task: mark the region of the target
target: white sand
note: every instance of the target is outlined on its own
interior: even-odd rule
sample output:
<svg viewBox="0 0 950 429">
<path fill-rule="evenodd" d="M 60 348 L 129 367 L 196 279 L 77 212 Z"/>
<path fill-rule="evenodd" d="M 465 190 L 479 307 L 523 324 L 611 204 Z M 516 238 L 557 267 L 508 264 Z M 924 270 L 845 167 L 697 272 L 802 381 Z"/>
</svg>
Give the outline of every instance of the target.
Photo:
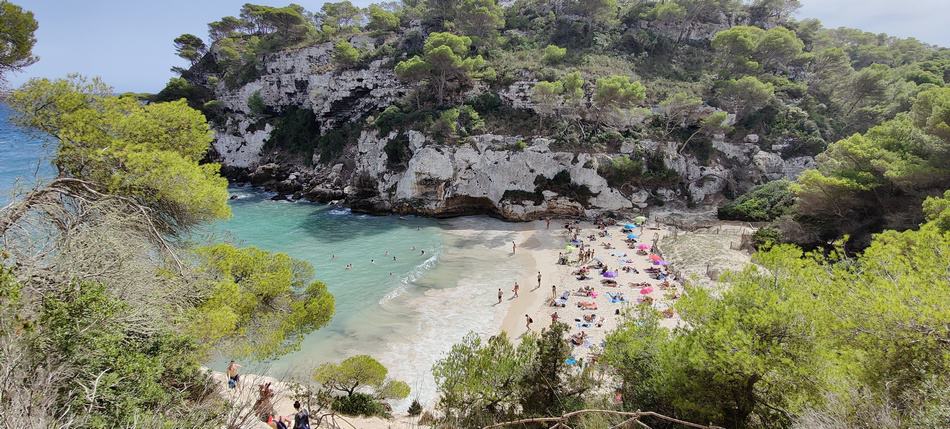
<svg viewBox="0 0 950 429">
<path fill-rule="evenodd" d="M 538 332 L 552 323 L 551 313 L 557 312 L 561 321 L 571 326 L 571 334 L 584 331 L 589 337 L 583 345 L 574 347 L 573 357 L 587 360 L 598 353 L 607 333 L 615 329 L 620 318 L 615 312 L 635 306 L 639 297 L 650 296 L 658 306 L 672 305 L 671 301 L 663 297 L 669 292 L 682 293 L 682 286 L 671 280 L 672 288 L 663 291 L 659 286 L 663 282 L 651 278 L 645 270 L 653 266 L 647 255 L 638 255 L 636 249 L 629 248 L 620 224 L 608 227 L 609 237 L 600 237 L 595 225 L 581 222 L 578 238 L 595 250 L 594 256 L 607 265 L 611 271 L 617 272 L 618 287 L 610 287 L 600 284 L 603 278 L 597 270 L 590 270 L 590 280 L 577 280 L 572 273 L 584 264 L 577 263 L 578 251 L 568 254 L 570 264 L 557 265 L 559 251 L 563 252 L 571 237 L 563 225 L 569 221 L 551 220 L 549 229 L 545 229 L 545 221 L 516 224 L 503 224 L 505 229 L 486 236 L 484 231 L 458 226 L 452 233 L 462 237 L 483 238 L 477 246 L 497 253 L 504 252 L 521 264 L 510 282 L 491 286 L 493 290 L 502 289 L 504 294 L 501 305 L 497 305 L 496 295 L 493 291 L 490 302 L 456 302 L 460 306 L 484 308 L 484 320 L 499 323 L 493 331 L 489 325 L 487 335 L 493 335 L 503 331 L 515 340 L 527 331 L 525 314 L 533 319 L 532 330 Z M 401 406 L 394 411 L 396 418 L 392 420 L 356 418 L 345 417 L 349 424 L 341 423 L 342 427 L 371 428 L 420 428 L 415 419 L 405 416 Z M 246 375 L 242 385 L 254 387 L 241 395 L 226 389 L 226 377 L 216 373 L 224 395 L 233 401 L 247 401 L 245 395 L 256 398 L 256 385 L 273 379 Z M 276 392 L 275 407 L 279 415 L 293 415 L 292 402 L 287 385 L 275 382 Z M 654 240 L 668 235 L 669 231 L 661 226 L 651 225 L 634 230 L 642 240 L 636 243 L 652 244 Z M 566 307 L 551 308 L 552 284 L 556 286 L 558 297 L 565 291 L 571 291 Z M 597 314 L 597 322 L 589 327 L 580 327 L 575 320 L 589 314 Z M 596 298 L 573 294 L 583 286 L 591 286 L 597 294 Z M 654 291 L 642 296 L 639 288 L 630 287 L 629 283 L 649 283 Z M 623 292 L 626 303 L 611 303 L 607 292 Z M 577 307 L 579 301 L 595 302 L 598 310 L 583 310 Z M 661 325 L 671 327 L 678 323 L 678 316 L 662 320 Z M 520 286 L 519 297 L 513 298 L 512 287 L 516 280 Z M 638 273 L 620 271 L 623 265 L 638 269 Z M 623 264 L 619 261 L 624 253 L 631 262 Z M 537 280 L 539 270 L 542 277 L 541 286 Z M 512 254 L 512 240 L 518 246 Z M 597 238 L 592 242 L 587 239 L 592 234 Z M 612 245 L 613 249 L 604 249 L 606 243 Z"/>
<path fill-rule="evenodd" d="M 671 288 L 664 290 L 659 287 L 662 281 L 651 278 L 645 270 L 654 266 L 647 255 L 637 255 L 637 249 L 629 249 L 626 234 L 620 231 L 624 222 L 607 228 L 609 237 L 600 237 L 594 224 L 581 223 L 578 238 L 588 246 L 594 246 L 594 256 L 608 266 L 610 271 L 616 271 L 618 287 L 611 287 L 600 284 L 603 278 L 598 271 L 592 270 L 588 275 L 593 278 L 589 280 L 578 280 L 572 273 L 585 264 L 577 262 L 578 251 L 568 254 L 570 263 L 566 265 L 557 265 L 558 253 L 563 252 L 571 237 L 563 226 L 566 221 L 551 221 L 551 229 L 545 230 L 543 221 L 535 222 L 540 228 L 524 234 L 522 249 L 531 251 L 538 268 L 526 269 L 519 283 L 532 285 L 522 290 L 521 296 L 510 308 L 500 329 L 516 339 L 527 331 L 525 313 L 533 319 L 532 330 L 536 332 L 552 324 L 552 313 L 557 312 L 560 321 L 569 324 L 572 334 L 584 331 L 589 338 L 584 345 L 575 348 L 574 358 L 587 358 L 598 350 L 607 333 L 615 329 L 620 318 L 615 313 L 636 305 L 638 298 L 650 296 L 657 307 L 664 308 L 672 304 L 671 300 L 664 297 L 669 293 L 682 294 L 682 288 L 678 282 L 670 281 Z M 637 228 L 634 232 L 644 240 L 635 242 L 651 245 L 654 239 L 666 236 L 670 232 L 661 226 L 651 225 L 644 228 Z M 565 308 L 550 306 L 552 295 L 551 284 L 556 284 L 558 297 L 565 291 L 571 291 Z M 589 327 L 578 326 L 583 315 L 597 314 L 597 321 Z M 593 287 L 596 297 L 578 296 L 573 292 L 585 286 Z M 649 283 L 653 291 L 645 295 L 640 294 L 640 289 L 631 287 L 629 283 Z M 581 301 L 597 303 L 597 310 L 581 310 L 576 304 Z M 624 294 L 625 303 L 612 303 L 608 292 Z M 678 316 L 661 320 L 661 325 L 671 327 L 677 324 Z M 637 269 L 639 273 L 620 271 L 621 266 L 627 266 Z M 542 285 L 537 290 L 537 270 L 542 274 Z M 623 255 L 632 262 L 623 264 L 619 261 Z M 593 243 L 587 239 L 592 233 L 596 239 Z M 606 242 L 612 245 L 614 249 L 605 249 Z"/>
</svg>

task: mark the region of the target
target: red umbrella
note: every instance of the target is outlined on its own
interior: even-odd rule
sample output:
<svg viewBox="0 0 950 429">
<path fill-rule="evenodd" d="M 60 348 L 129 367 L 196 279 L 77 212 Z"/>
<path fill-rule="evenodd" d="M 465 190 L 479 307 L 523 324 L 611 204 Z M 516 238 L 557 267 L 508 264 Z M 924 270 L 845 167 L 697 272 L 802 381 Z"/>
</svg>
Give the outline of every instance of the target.
<svg viewBox="0 0 950 429">
<path fill-rule="evenodd" d="M 649 257 L 650 260 L 657 261 L 662 260 L 662 257 L 658 255 L 654 254 L 650 254 Z"/>
<path fill-rule="evenodd" d="M 640 290 L 640 294 L 645 295 L 646 295 L 652 292 L 654 288 L 650 287 L 645 287 L 641 289 Z"/>
</svg>

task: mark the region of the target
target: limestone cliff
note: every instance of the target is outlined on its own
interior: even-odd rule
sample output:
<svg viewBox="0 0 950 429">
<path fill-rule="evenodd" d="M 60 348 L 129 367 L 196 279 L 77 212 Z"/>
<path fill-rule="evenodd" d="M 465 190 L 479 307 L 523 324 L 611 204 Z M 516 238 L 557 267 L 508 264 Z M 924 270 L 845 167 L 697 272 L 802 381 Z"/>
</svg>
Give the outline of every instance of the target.
<svg viewBox="0 0 950 429">
<path fill-rule="evenodd" d="M 364 211 L 410 213 L 439 216 L 485 213 L 516 221 L 549 216 L 589 216 L 629 209 L 644 209 L 657 204 L 692 205 L 717 204 L 725 193 L 734 194 L 766 181 L 784 177 L 792 178 L 814 162 L 810 157 L 783 159 L 780 153 L 762 149 L 754 134 L 732 143 L 717 135 L 706 159 L 677 152 L 677 141 L 628 140 L 614 150 L 598 153 L 585 153 L 552 148 L 556 136 L 474 135 L 452 144 L 441 144 L 418 130 L 381 135 L 366 120 L 407 94 L 411 89 L 394 77 L 391 64 L 379 59 L 357 68 L 340 70 L 332 64 L 330 43 L 269 55 L 262 76 L 233 90 L 219 82 L 213 92 L 226 108 L 226 119 L 217 124 L 215 147 L 217 158 L 233 178 L 265 186 L 288 197 L 340 202 Z M 358 128 L 358 137 L 346 144 L 338 155 L 325 159 L 313 149 L 303 157 L 290 157 L 280 148 L 266 145 L 276 126 L 253 112 L 247 101 L 257 94 L 273 116 L 292 108 L 306 109 L 314 115 L 315 132 L 322 135 L 349 124 Z M 676 172 L 680 179 L 669 183 L 613 188 L 599 172 L 601 165 L 618 156 L 660 159 L 664 167 Z M 503 103 L 513 108 L 531 111 L 535 108 L 529 96 L 533 81 L 520 81 L 499 92 Z M 373 38 L 355 37 L 350 42 L 368 50 L 375 47 Z M 391 157 L 389 144 L 402 147 L 399 159 Z"/>
</svg>

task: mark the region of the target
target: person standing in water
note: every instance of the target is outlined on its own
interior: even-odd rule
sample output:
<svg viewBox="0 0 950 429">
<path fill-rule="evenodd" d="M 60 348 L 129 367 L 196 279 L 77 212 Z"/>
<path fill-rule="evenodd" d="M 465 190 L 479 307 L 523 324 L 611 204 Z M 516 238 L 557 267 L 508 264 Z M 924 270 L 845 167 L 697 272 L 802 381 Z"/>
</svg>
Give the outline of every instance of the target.
<svg viewBox="0 0 950 429">
<path fill-rule="evenodd" d="M 500 304 L 502 303 L 503 293 L 501 288 L 499 288 L 498 291 L 498 304 Z"/>
<path fill-rule="evenodd" d="M 514 298 L 518 298 L 519 294 L 519 290 L 520 288 L 518 283 L 516 281 L 514 284 L 513 290 Z"/>
<path fill-rule="evenodd" d="M 550 218 L 546 218 L 545 221 L 546 219 L 546 229 L 550 229 Z"/>
<path fill-rule="evenodd" d="M 512 254 L 515 254 L 516 252 L 516 244 L 513 240 L 512 242 Z"/>
</svg>

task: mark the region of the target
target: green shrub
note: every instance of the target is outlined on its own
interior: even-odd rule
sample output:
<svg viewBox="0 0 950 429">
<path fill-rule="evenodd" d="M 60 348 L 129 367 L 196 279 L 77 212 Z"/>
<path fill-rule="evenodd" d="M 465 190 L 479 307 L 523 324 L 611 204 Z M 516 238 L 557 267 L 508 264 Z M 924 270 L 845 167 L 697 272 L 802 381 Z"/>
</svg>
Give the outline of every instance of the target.
<svg viewBox="0 0 950 429">
<path fill-rule="evenodd" d="M 460 110 L 457 108 L 451 108 L 442 112 L 439 117 L 431 127 L 430 132 L 438 141 L 447 142 L 454 140 L 457 136 L 458 126 L 458 122 L 460 114 Z"/>
<path fill-rule="evenodd" d="M 382 135 L 388 134 L 397 126 L 402 124 L 406 120 L 406 115 L 398 106 L 392 105 L 388 107 L 376 117 L 374 124 Z"/>
<path fill-rule="evenodd" d="M 342 39 L 334 44 L 333 58 L 336 63 L 344 68 L 354 66 L 358 61 L 361 53 L 347 41 Z"/>
<path fill-rule="evenodd" d="M 736 220 L 756 222 L 773 220 L 788 212 L 794 202 L 794 195 L 789 188 L 790 182 L 786 180 L 778 180 L 754 187 L 748 192 L 740 196 L 733 201 L 719 208 L 718 218 L 728 220 Z"/>
<path fill-rule="evenodd" d="M 247 104 L 249 109 L 251 113 L 255 115 L 260 116 L 264 114 L 266 110 L 266 106 L 262 97 L 259 90 L 248 97 Z"/>
<path fill-rule="evenodd" d="M 332 405 L 333 410 L 342 414 L 354 416 L 379 416 L 384 417 L 389 414 L 383 404 L 372 396 L 364 393 L 355 393 L 348 396 L 341 396 L 334 398 Z"/>
<path fill-rule="evenodd" d="M 556 64 L 562 61 L 566 55 L 567 50 L 566 48 L 562 48 L 552 44 L 544 48 L 542 57 L 544 62 L 548 64 Z"/>
<path fill-rule="evenodd" d="M 635 160 L 625 155 L 613 158 L 609 163 L 605 163 L 599 166 L 598 173 L 605 178 L 611 187 L 618 187 L 629 182 L 634 179 L 643 175 L 644 165 L 642 160 Z"/>
<path fill-rule="evenodd" d="M 767 250 L 771 245 L 781 243 L 782 239 L 781 232 L 774 228 L 769 226 L 758 229 L 752 236 L 752 244 L 757 249 Z"/>
<path fill-rule="evenodd" d="M 423 409 L 421 405 L 418 400 L 414 399 L 411 404 L 407 411 L 409 416 L 417 416 L 421 414 L 423 410 Z"/>
<path fill-rule="evenodd" d="M 466 104 L 459 108 L 458 127 L 459 134 L 463 136 L 473 135 L 483 130 L 485 123 L 473 106 Z"/>
</svg>

